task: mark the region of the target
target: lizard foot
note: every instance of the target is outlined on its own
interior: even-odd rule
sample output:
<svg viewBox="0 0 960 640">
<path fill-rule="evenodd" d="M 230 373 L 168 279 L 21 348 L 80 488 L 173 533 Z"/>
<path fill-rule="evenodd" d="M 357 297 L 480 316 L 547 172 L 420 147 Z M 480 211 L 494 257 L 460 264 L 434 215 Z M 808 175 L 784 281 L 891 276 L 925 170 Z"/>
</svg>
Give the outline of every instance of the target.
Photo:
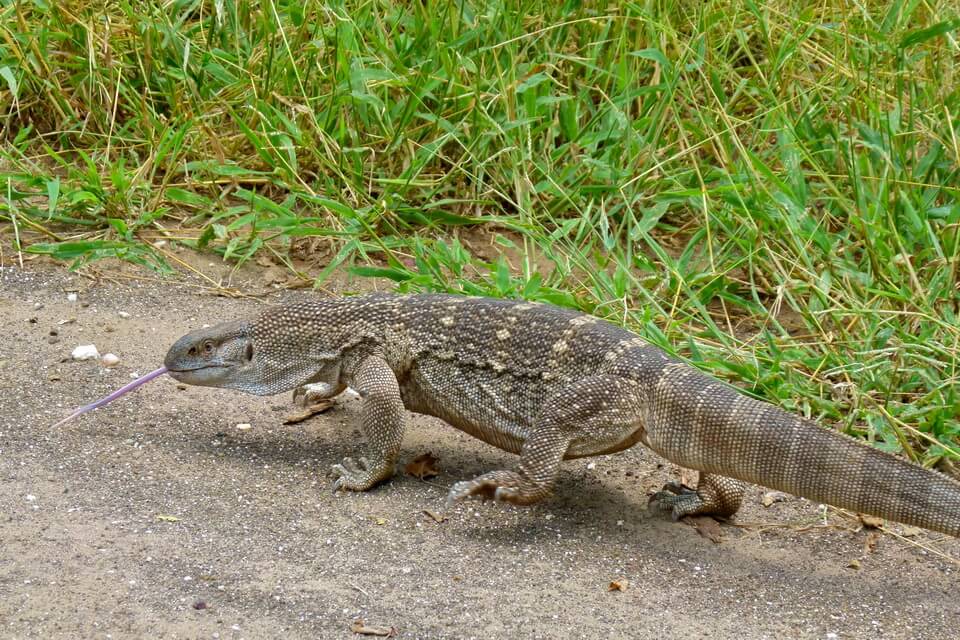
<svg viewBox="0 0 960 640">
<path fill-rule="evenodd" d="M 695 490 L 683 486 L 676 482 L 667 482 L 660 491 L 651 496 L 648 503 L 648 510 L 664 513 L 669 512 L 673 521 L 677 521 L 687 515 L 699 513 L 703 505 L 700 497 Z"/>
<path fill-rule="evenodd" d="M 674 482 L 667 483 L 662 490 L 651 497 L 648 505 L 649 509 L 662 512 L 669 512 L 674 521 L 689 515 L 709 515 L 722 518 L 730 517 L 738 510 L 747 484 L 735 479 L 714 474 L 701 473 L 696 491 Z"/>
<path fill-rule="evenodd" d="M 341 464 L 336 464 L 331 467 L 331 472 L 336 478 L 332 486 L 332 492 L 342 489 L 353 491 L 365 491 L 390 478 L 394 472 L 390 464 L 371 465 L 366 458 L 361 457 L 358 463 L 351 458 L 345 458 Z"/>
<path fill-rule="evenodd" d="M 546 497 L 550 494 L 549 488 L 533 481 L 516 471 L 495 471 L 480 476 L 472 480 L 458 482 L 452 486 L 448 495 L 447 506 L 451 506 L 453 502 L 472 496 L 520 505 L 528 505 L 539 501 Z"/>
<path fill-rule="evenodd" d="M 292 401 L 294 405 L 305 408 L 309 408 L 325 401 L 330 400 L 344 390 L 345 385 L 333 385 L 326 383 L 309 383 L 294 389 Z"/>
</svg>

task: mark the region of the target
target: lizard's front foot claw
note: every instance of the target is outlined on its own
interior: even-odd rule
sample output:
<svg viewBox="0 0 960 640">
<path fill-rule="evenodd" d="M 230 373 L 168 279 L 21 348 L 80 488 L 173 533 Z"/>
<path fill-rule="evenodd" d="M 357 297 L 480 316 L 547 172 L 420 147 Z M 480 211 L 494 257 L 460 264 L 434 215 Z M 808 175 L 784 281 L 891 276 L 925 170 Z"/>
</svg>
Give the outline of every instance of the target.
<svg viewBox="0 0 960 640">
<path fill-rule="evenodd" d="M 345 458 L 341 464 L 336 464 L 331 467 L 331 472 L 336 478 L 332 486 L 333 493 L 341 489 L 356 491 L 366 491 L 387 479 L 392 475 L 393 469 L 389 464 L 371 465 L 366 458 L 361 457 L 357 463 L 351 458 Z"/>
<path fill-rule="evenodd" d="M 294 389 L 292 401 L 294 405 L 304 408 L 310 408 L 320 404 L 332 402 L 332 399 L 342 392 L 345 387 L 344 385 L 334 385 L 327 383 L 308 383 Z"/>
<path fill-rule="evenodd" d="M 459 481 L 452 486 L 447 497 L 446 508 L 451 509 L 454 503 L 465 499 L 472 495 L 476 495 L 486 499 L 492 497 L 492 494 L 488 495 L 480 488 L 476 486 L 476 480 L 470 481 Z"/>
<path fill-rule="evenodd" d="M 521 474 L 514 471 L 495 471 L 478 477 L 472 480 L 458 482 L 452 486 L 448 494 L 447 503 L 449 509 L 455 501 L 459 501 L 471 496 L 522 505 L 531 504 L 540 500 L 549 495 L 549 488 L 531 481 Z"/>
</svg>

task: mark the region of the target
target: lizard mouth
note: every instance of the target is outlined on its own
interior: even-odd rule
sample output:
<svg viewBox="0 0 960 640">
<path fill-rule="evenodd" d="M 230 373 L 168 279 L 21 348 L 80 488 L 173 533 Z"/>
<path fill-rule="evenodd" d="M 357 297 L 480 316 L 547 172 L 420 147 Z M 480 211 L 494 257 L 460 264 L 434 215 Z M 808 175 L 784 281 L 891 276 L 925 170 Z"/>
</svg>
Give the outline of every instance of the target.
<svg viewBox="0 0 960 640">
<path fill-rule="evenodd" d="M 203 386 L 217 386 L 230 369 L 230 367 L 224 365 L 208 364 L 207 365 L 183 366 L 174 369 L 168 368 L 167 374 L 179 382 Z"/>
<path fill-rule="evenodd" d="M 224 369 L 229 367 L 227 365 L 209 364 L 204 365 L 199 365 L 192 367 L 187 367 L 167 368 L 168 373 L 187 373 L 191 372 L 215 369 Z"/>
</svg>

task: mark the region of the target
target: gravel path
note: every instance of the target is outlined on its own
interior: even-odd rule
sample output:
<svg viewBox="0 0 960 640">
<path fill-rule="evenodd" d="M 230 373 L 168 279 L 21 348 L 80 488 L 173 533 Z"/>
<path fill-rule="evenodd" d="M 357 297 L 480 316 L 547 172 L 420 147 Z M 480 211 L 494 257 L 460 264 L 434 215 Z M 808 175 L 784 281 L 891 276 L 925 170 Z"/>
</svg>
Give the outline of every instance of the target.
<svg viewBox="0 0 960 640">
<path fill-rule="evenodd" d="M 869 551 L 870 534 L 833 514 L 825 527 L 816 505 L 792 497 L 765 509 L 758 488 L 734 525 L 722 525 L 723 542 L 713 543 L 687 524 L 667 522 L 646 513 L 647 494 L 677 472 L 640 446 L 619 455 L 567 462 L 554 499 L 529 509 L 474 503 L 459 506 L 439 523 L 424 510 L 440 514 L 449 484 L 514 462 L 512 457 L 428 417 L 412 416 L 401 463 L 428 451 L 439 457 L 440 476 L 424 481 L 404 475 L 367 494 L 330 494 L 327 467 L 361 448 L 356 399 L 346 398 L 325 414 L 294 425 L 281 424 L 291 409 L 287 395 L 261 399 L 216 389 L 180 388 L 168 376 L 55 431 L 49 426 L 70 412 L 158 366 L 169 344 L 192 328 L 249 313 L 261 303 L 202 295 L 184 280 L 114 278 L 95 282 L 50 266 L 0 269 L 0 389 L 0 638 L 352 638 L 356 619 L 376 628 L 396 627 L 399 638 L 912 638 L 956 640 L 960 635 L 960 565 L 920 546 L 960 559 L 960 541 L 922 533 L 905 540 L 884 534 Z M 117 367 L 70 360 L 71 350 L 85 343 L 119 356 Z M 626 585 L 624 591 L 608 590 L 614 580 Z"/>
</svg>

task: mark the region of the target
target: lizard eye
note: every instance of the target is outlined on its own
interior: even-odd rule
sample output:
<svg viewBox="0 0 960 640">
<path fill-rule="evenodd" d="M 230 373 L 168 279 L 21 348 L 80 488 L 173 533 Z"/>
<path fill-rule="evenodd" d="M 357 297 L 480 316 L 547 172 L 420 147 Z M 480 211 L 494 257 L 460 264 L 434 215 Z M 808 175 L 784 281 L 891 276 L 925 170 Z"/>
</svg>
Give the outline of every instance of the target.
<svg viewBox="0 0 960 640">
<path fill-rule="evenodd" d="M 204 355 L 211 355 L 214 351 L 214 345 L 211 341 L 207 341 L 203 343 L 202 347 Z"/>
</svg>

